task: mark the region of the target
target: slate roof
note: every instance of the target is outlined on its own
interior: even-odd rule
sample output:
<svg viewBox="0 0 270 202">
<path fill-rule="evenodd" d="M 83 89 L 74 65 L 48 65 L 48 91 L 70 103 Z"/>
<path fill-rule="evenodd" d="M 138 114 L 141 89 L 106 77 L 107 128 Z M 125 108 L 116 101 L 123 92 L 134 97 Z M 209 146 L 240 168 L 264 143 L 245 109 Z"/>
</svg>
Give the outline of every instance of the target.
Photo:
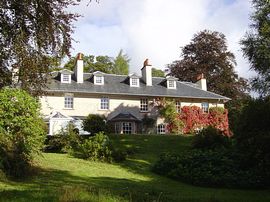
<svg viewBox="0 0 270 202">
<path fill-rule="evenodd" d="M 47 92 L 67 92 L 74 93 L 78 92 L 83 93 L 90 93 L 106 95 L 121 95 L 144 96 L 161 97 L 184 98 L 194 98 L 207 99 L 222 100 L 226 101 L 231 99 L 208 91 L 201 90 L 196 84 L 187 82 L 176 81 L 177 89 L 168 89 L 165 85 L 166 82 L 164 82 L 165 78 L 157 77 L 152 77 L 152 86 L 147 86 L 140 78 L 140 87 L 130 87 L 128 80 L 128 76 L 124 75 L 104 74 L 104 85 L 94 85 L 93 80 L 93 73 L 84 73 L 84 83 L 77 83 L 73 78 L 71 83 L 60 83 L 60 74 L 56 75 L 56 71 L 49 81 Z"/>
</svg>

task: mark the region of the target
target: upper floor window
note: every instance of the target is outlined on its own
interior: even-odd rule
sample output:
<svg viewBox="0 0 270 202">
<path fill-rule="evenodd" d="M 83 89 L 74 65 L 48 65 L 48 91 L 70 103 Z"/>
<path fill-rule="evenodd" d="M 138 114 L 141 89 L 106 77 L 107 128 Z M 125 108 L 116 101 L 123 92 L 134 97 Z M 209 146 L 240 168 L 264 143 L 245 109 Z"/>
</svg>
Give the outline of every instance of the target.
<svg viewBox="0 0 270 202">
<path fill-rule="evenodd" d="M 64 108 L 69 109 L 73 109 L 74 99 L 72 95 L 66 95 L 64 99 Z"/>
<path fill-rule="evenodd" d="M 204 102 L 200 105 L 202 106 L 202 110 L 204 113 L 208 113 L 209 111 L 209 103 Z"/>
<path fill-rule="evenodd" d="M 148 99 L 141 99 L 140 102 L 140 111 L 143 112 L 148 112 Z"/>
<path fill-rule="evenodd" d="M 134 87 L 139 87 L 139 79 L 137 78 L 130 78 L 131 82 L 131 86 Z"/>
<path fill-rule="evenodd" d="M 171 88 L 175 88 L 175 81 L 171 80 L 169 80 L 168 83 L 168 87 Z"/>
<path fill-rule="evenodd" d="M 109 98 L 107 97 L 102 97 L 101 100 L 100 105 L 100 109 L 103 110 L 108 110 L 109 108 Z"/>
<path fill-rule="evenodd" d="M 158 124 L 157 127 L 157 134 L 165 134 L 166 133 L 166 129 L 165 124 Z"/>
<path fill-rule="evenodd" d="M 95 84 L 99 84 L 102 85 L 103 83 L 103 76 L 95 76 Z"/>
<path fill-rule="evenodd" d="M 177 113 L 180 113 L 181 111 L 181 102 L 180 101 L 176 101 L 175 104 Z"/>
<path fill-rule="evenodd" d="M 69 82 L 69 75 L 67 74 L 63 74 L 63 82 Z"/>
<path fill-rule="evenodd" d="M 71 76 L 73 72 L 69 70 L 65 69 L 64 69 L 60 71 L 61 77 L 61 83 L 71 83 Z"/>
</svg>

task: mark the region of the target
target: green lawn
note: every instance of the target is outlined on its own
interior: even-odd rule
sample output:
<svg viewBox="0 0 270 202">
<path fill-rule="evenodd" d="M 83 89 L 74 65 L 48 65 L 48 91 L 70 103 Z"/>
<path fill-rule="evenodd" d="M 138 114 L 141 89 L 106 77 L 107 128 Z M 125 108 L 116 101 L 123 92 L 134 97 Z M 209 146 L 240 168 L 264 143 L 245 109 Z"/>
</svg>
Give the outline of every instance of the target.
<svg viewBox="0 0 270 202">
<path fill-rule="evenodd" d="M 0 183 L 0 201 L 87 201 L 152 201 L 207 201 L 211 202 L 226 201 L 230 202 L 235 201 L 256 201 L 261 202 L 266 201 L 270 201 L 270 190 L 242 190 L 230 189 L 208 188 L 198 187 L 179 182 L 154 174 L 150 170 L 151 166 L 157 159 L 160 153 L 166 151 L 180 152 L 189 148 L 191 137 L 171 136 L 145 136 L 147 135 L 125 136 L 111 136 L 115 145 L 119 147 L 129 148 L 129 150 L 135 151 L 135 154 L 122 164 L 111 164 L 95 162 L 91 162 L 71 157 L 65 154 L 55 154 L 45 153 L 38 160 L 40 171 L 38 175 L 23 181 L 17 181 L 3 180 Z"/>
</svg>

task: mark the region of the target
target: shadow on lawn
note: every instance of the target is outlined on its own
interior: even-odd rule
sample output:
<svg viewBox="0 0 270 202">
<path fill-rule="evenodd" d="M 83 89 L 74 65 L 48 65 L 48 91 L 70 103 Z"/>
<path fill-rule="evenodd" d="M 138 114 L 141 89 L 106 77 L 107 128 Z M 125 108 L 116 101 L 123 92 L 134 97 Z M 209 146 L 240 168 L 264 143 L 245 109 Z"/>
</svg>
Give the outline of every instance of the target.
<svg viewBox="0 0 270 202">
<path fill-rule="evenodd" d="M 107 177 L 84 177 L 86 178 L 71 175 L 68 171 L 54 170 L 43 170 L 41 174 L 33 179 L 21 182 L 16 182 L 16 184 L 20 186 L 20 189 L 14 190 L 8 190 L 0 191 L 0 201 L 59 201 L 67 192 L 81 192 L 85 194 L 94 195 L 99 195 L 101 189 L 103 193 L 104 190 L 112 196 L 123 198 L 127 201 L 152 201 L 156 200 L 162 195 L 161 191 L 154 191 L 146 189 L 146 187 L 149 187 L 148 182 L 136 181 L 126 179 L 122 179 Z M 5 184 L 15 184 L 11 182 Z M 74 201 L 80 201 L 79 199 Z M 75 195 L 79 193 L 74 193 Z"/>
</svg>

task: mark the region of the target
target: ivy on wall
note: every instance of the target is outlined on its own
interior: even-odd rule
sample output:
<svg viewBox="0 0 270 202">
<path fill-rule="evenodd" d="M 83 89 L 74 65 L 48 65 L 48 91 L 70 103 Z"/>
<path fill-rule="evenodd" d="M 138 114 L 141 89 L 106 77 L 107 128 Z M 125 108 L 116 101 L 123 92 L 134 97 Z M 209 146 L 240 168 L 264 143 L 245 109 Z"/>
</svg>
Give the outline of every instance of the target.
<svg viewBox="0 0 270 202">
<path fill-rule="evenodd" d="M 181 112 L 177 113 L 175 104 L 175 100 L 161 99 L 157 101 L 159 102 L 160 111 L 161 117 L 164 117 L 167 124 L 167 129 L 170 133 L 174 133 L 178 134 L 180 133 L 184 134 L 188 134 L 196 132 L 196 131 L 208 126 L 212 126 L 222 131 L 225 136 L 232 136 L 229 129 L 228 116 L 228 110 L 221 107 L 213 107 L 209 109 L 209 113 L 204 113 L 200 107 L 196 106 L 185 106 L 181 108 Z"/>
</svg>

